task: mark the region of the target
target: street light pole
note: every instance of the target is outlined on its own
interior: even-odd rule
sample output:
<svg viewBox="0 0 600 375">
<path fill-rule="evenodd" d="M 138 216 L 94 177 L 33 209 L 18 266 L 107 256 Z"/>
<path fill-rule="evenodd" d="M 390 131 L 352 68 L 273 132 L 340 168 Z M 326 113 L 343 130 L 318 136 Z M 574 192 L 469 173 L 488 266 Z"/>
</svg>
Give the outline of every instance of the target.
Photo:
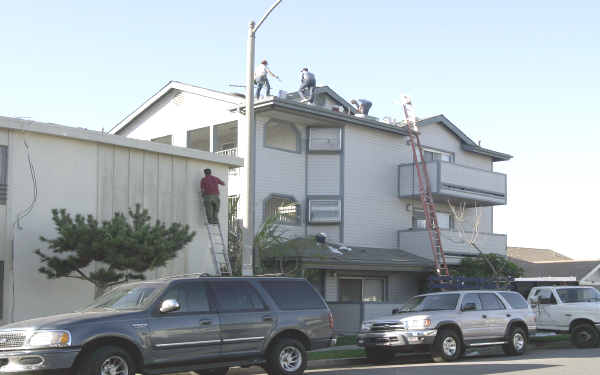
<svg viewBox="0 0 600 375">
<path fill-rule="evenodd" d="M 243 225 L 245 232 L 243 236 L 242 271 L 242 275 L 247 276 L 252 276 L 254 272 L 254 264 L 253 260 L 254 256 L 253 241 L 255 230 L 255 215 L 254 211 L 255 205 L 254 189 L 255 163 L 255 142 L 256 126 L 254 110 L 254 75 L 255 53 L 255 34 L 266 19 L 282 0 L 277 0 L 263 16 L 256 25 L 252 20 L 249 25 L 247 47 L 247 66 L 246 89 L 246 126 L 247 136 L 245 168 L 245 187 L 246 199 L 243 203 L 245 212 Z"/>
</svg>

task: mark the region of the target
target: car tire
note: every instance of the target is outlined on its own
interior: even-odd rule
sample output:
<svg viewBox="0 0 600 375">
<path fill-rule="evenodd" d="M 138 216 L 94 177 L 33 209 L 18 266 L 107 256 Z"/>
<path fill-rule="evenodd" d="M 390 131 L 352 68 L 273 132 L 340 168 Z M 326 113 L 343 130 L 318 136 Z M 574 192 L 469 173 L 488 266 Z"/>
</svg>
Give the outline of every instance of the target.
<svg viewBox="0 0 600 375">
<path fill-rule="evenodd" d="M 395 354 L 393 350 L 382 348 L 366 348 L 366 354 L 368 363 L 377 364 L 386 363 L 391 361 L 395 358 Z"/>
<path fill-rule="evenodd" d="M 200 370 L 196 370 L 195 373 L 199 375 L 226 375 L 229 369 L 228 367 L 224 367 L 222 368 L 210 369 Z"/>
<path fill-rule="evenodd" d="M 590 324 L 586 323 L 581 323 L 574 326 L 571 332 L 571 341 L 574 346 L 578 348 L 589 348 L 596 347 L 600 341 L 600 336 L 596 328 Z"/>
<path fill-rule="evenodd" d="M 509 356 L 515 356 L 524 354 L 527 348 L 528 337 L 524 329 L 520 327 L 512 327 L 507 338 L 508 343 L 503 345 L 502 348 L 505 354 Z"/>
<path fill-rule="evenodd" d="M 308 359 L 305 347 L 299 340 L 292 338 L 283 338 L 277 340 L 271 347 L 267 355 L 267 362 L 265 366 L 265 369 L 269 375 L 300 375 L 304 373 L 307 365 Z"/>
<path fill-rule="evenodd" d="M 460 358 L 463 352 L 463 345 L 462 340 L 458 332 L 454 329 L 441 329 L 437 334 L 433 345 L 431 349 L 432 358 L 434 362 L 449 362 L 454 361 Z"/>
<path fill-rule="evenodd" d="M 85 354 L 78 362 L 76 369 L 76 375 L 97 375 L 103 373 L 110 373 L 115 372 L 119 375 L 135 375 L 136 373 L 135 362 L 129 353 L 124 349 L 118 346 L 102 346 Z M 111 371 L 111 369 L 115 369 L 115 371 Z"/>
</svg>

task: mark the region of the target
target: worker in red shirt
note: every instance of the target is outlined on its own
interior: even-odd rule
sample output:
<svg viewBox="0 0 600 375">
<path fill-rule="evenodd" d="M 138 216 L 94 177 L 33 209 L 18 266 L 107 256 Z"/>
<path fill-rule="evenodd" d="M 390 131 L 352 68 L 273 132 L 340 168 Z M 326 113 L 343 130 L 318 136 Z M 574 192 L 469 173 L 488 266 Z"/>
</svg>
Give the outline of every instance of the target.
<svg viewBox="0 0 600 375">
<path fill-rule="evenodd" d="M 218 185 L 226 185 L 223 181 L 217 177 L 213 176 L 211 170 L 207 168 L 208 169 L 204 169 L 205 177 L 201 181 L 201 191 L 206 212 L 207 220 L 209 224 L 218 224 L 218 214 L 220 206 L 219 189 Z"/>
</svg>

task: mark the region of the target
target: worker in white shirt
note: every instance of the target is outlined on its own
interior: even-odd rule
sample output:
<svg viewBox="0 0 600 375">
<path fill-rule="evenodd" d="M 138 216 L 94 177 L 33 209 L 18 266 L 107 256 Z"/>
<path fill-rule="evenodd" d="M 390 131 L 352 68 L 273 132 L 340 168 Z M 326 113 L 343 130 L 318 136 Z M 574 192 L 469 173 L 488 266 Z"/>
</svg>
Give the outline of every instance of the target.
<svg viewBox="0 0 600 375">
<path fill-rule="evenodd" d="M 372 106 L 372 102 L 368 100 L 364 99 L 359 99 L 357 100 L 353 99 L 350 103 L 356 106 L 359 113 L 365 115 L 363 116 L 368 116 L 369 111 Z"/>
<path fill-rule="evenodd" d="M 256 98 L 260 98 L 260 93 L 263 87 L 266 86 L 266 96 L 270 96 L 270 84 L 268 78 L 268 74 L 278 79 L 280 78 L 269 70 L 267 60 L 263 60 L 260 65 L 256 68 L 255 73 L 254 81 L 257 86 L 256 91 Z"/>
</svg>

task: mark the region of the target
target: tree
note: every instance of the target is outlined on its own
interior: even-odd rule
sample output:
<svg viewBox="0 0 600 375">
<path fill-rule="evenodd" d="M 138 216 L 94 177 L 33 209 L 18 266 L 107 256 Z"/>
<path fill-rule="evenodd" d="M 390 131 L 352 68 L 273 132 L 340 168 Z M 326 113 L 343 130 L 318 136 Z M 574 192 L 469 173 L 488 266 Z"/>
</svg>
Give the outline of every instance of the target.
<svg viewBox="0 0 600 375">
<path fill-rule="evenodd" d="M 129 208 L 130 222 L 123 213 L 115 213 L 111 220 L 100 223 L 91 215 L 85 216 L 78 214 L 74 218 L 64 209 L 52 209 L 52 218 L 59 236 L 51 240 L 40 236 L 40 240 L 48 244 L 48 248 L 54 255 L 47 255 L 39 249 L 35 251 L 44 265 L 37 270 L 51 279 L 55 279 L 64 277 L 85 280 L 95 285 L 97 295 L 107 288 L 129 280 L 144 279 L 143 273 L 166 265 L 168 261 L 174 259 L 179 251 L 194 238 L 196 232 L 191 232 L 188 225 L 173 223 L 168 227 L 158 219 L 152 224 L 148 211 L 137 204 L 134 212 Z M 94 262 L 94 267 L 88 267 Z"/>
<path fill-rule="evenodd" d="M 513 278 L 522 276 L 524 270 L 514 263 L 509 261 L 507 258 L 497 254 L 484 254 L 475 258 L 463 258 L 459 266 L 456 267 L 453 273 L 459 276 L 486 278 Z M 491 263 L 496 273 L 492 273 L 492 268 L 487 266 Z"/>
</svg>

